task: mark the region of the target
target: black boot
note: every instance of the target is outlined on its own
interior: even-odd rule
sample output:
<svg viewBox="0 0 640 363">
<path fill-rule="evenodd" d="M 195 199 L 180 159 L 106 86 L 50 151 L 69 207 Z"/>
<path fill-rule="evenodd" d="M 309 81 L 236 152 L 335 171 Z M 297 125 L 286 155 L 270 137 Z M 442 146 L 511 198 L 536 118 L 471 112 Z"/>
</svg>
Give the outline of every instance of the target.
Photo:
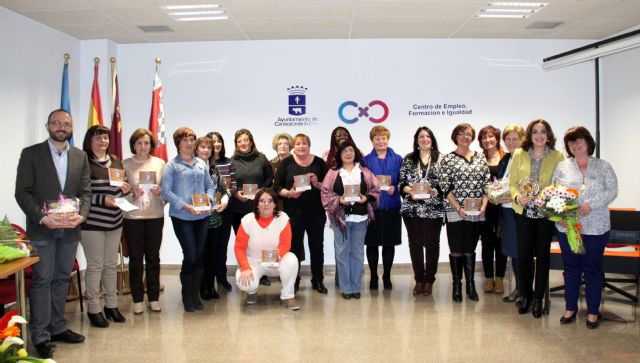
<svg viewBox="0 0 640 363">
<path fill-rule="evenodd" d="M 449 255 L 450 259 L 450 263 L 453 282 L 452 300 L 455 302 L 462 302 L 462 291 L 461 287 L 462 271 L 463 267 L 464 257 L 458 256 Z"/>
<path fill-rule="evenodd" d="M 206 281 L 207 279 L 203 277 L 200 288 L 200 298 L 203 300 L 211 300 L 213 297 L 213 291 L 212 293 L 213 288 L 213 284 L 208 281 Z"/>
<path fill-rule="evenodd" d="M 479 301 L 479 297 L 476 290 L 475 285 L 474 277 L 475 269 L 475 258 L 476 254 L 475 253 L 466 255 L 464 257 L 464 271 L 466 282 L 466 292 L 469 299 L 473 301 Z"/>
<path fill-rule="evenodd" d="M 182 301 L 186 312 L 194 312 L 195 310 L 192 300 L 192 291 L 191 293 L 192 285 L 192 275 L 188 275 L 182 271 L 180 273 L 180 279 L 182 287 L 181 291 L 182 297 Z"/>
<path fill-rule="evenodd" d="M 199 287 L 200 287 L 203 274 L 203 269 L 198 269 L 200 270 L 196 270 L 192 276 L 192 280 L 191 282 L 192 286 L 191 291 L 191 297 L 194 310 L 202 310 L 203 306 L 199 296 Z"/>
</svg>

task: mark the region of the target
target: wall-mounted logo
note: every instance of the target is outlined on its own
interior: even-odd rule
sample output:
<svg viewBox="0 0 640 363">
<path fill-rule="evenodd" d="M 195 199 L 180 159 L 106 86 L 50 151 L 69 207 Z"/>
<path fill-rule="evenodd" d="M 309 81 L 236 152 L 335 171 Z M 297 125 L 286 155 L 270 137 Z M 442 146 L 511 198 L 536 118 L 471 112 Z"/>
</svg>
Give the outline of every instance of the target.
<svg viewBox="0 0 640 363">
<path fill-rule="evenodd" d="M 368 118 L 370 122 L 376 123 L 380 123 L 386 120 L 389 114 L 389 110 L 387 105 L 383 101 L 377 100 L 369 102 L 368 106 L 363 107 L 359 107 L 357 103 L 353 101 L 347 101 L 341 104 L 338 110 L 338 117 L 344 122 L 348 124 L 352 124 L 358 121 L 362 117 Z M 380 108 L 382 111 L 382 115 L 377 118 L 370 116 L 370 112 L 375 110 L 376 108 Z M 351 114 L 357 113 L 357 116 L 348 119 L 345 115 L 345 111 Z M 349 108 L 355 108 L 355 110 L 349 110 Z M 376 109 L 376 115 L 378 112 Z"/>
<path fill-rule="evenodd" d="M 296 116 L 300 116 L 306 114 L 306 94 L 307 88 L 299 86 L 291 87 L 286 89 L 289 93 L 288 98 L 288 111 L 289 115 Z"/>
</svg>

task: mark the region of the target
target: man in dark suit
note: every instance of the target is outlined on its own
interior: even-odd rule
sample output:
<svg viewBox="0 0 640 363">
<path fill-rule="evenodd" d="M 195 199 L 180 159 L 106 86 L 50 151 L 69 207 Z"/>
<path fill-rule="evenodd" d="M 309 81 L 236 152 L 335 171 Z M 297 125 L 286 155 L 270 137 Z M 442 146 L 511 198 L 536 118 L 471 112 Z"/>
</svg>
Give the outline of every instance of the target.
<svg viewBox="0 0 640 363">
<path fill-rule="evenodd" d="M 33 343 L 41 357 L 50 358 L 55 348 L 54 341 L 69 343 L 81 343 L 85 337 L 68 329 L 64 315 L 70 275 L 75 258 L 80 237 L 80 224 L 84 222 L 88 214 L 91 196 L 89 163 L 86 154 L 81 150 L 69 145 L 68 140 L 73 128 L 71 115 L 63 110 L 54 110 L 49 116 L 45 126 L 50 136 L 45 142 L 33 145 L 22 150 L 17 170 L 15 198 L 27 217 L 27 233 L 41 260 L 33 266 L 32 284 L 29 295 L 30 315 L 29 327 Z M 43 213 L 44 202 L 57 200 L 61 195 L 70 198 L 77 198 L 81 201 L 79 214 L 66 219 Z"/>
</svg>

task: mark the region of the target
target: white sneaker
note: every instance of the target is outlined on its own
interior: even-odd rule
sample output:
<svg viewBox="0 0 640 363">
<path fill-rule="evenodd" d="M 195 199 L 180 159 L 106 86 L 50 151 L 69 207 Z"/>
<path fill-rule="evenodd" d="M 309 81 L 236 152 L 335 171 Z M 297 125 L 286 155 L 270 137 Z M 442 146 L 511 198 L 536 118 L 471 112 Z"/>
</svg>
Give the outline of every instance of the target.
<svg viewBox="0 0 640 363">
<path fill-rule="evenodd" d="M 139 303 L 134 303 L 133 306 L 132 310 L 134 314 L 142 314 L 144 311 L 144 304 L 141 302 L 137 302 Z"/>
<path fill-rule="evenodd" d="M 151 311 L 156 312 L 160 312 L 162 309 L 158 301 L 151 301 L 150 303 L 150 307 Z"/>
</svg>

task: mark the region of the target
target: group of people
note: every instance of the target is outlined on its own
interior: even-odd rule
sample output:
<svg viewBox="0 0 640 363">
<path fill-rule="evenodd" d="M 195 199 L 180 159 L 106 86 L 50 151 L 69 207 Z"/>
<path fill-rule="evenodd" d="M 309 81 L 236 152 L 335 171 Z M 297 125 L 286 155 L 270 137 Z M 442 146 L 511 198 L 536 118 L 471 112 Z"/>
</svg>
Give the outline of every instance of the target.
<svg viewBox="0 0 640 363">
<path fill-rule="evenodd" d="M 159 297 L 160 252 L 165 204 L 169 203 L 169 216 L 184 255 L 180 275 L 182 301 L 186 312 L 204 309 L 201 300 L 220 298 L 215 286 L 231 291 L 226 268 L 228 242 L 233 227 L 238 268 L 235 275 L 237 289 L 246 292 L 246 304 L 256 304 L 258 286 L 271 284 L 269 277 L 281 278 L 281 303 L 292 311 L 300 308 L 294 297 L 300 286 L 300 263 L 305 260 L 304 236 L 306 232 L 309 247 L 312 289 L 324 295 L 324 229 L 327 218 L 334 235 L 337 285 L 344 300 L 361 298 L 365 250 L 370 272 L 369 289 L 379 288 L 378 263 L 381 251 L 383 289 L 392 289 L 391 272 L 396 246 L 402 243 L 402 221 L 406 228 L 415 282 L 414 296 L 432 295 L 438 265 L 441 228 L 445 224 L 449 247 L 453 301 L 461 302 L 463 273 L 467 299 L 479 301 L 474 278 L 477 242 L 481 240 L 486 292 L 503 293 L 507 257 L 511 257 L 517 288 L 502 300 L 516 303 L 520 314 L 542 315 L 542 300 L 548 281 L 550 241 L 556 232 L 565 262 L 566 310 L 560 321 L 564 324 L 575 321 L 579 283 L 583 273 L 587 282 L 588 328 L 598 327 L 602 256 L 610 228 L 607 207 L 617 195 L 617 179 L 609 163 L 593 157 L 595 142 L 585 127 L 574 127 L 565 132 L 564 143 L 568 158 L 555 148 L 556 140 L 550 125 L 542 119 L 534 120 L 525 128 L 509 124 L 503 132 L 492 126 L 483 127 L 477 134 L 481 153 L 471 148 L 477 131 L 465 122 L 455 127 L 450 135 L 456 150 L 442 154 L 433 131 L 424 125 L 414 133 L 412 151 L 403 158 L 389 147 L 390 131 L 380 124 L 370 129 L 371 152 L 364 156 L 345 127 L 333 129 L 329 149 L 320 157 L 312 154 L 309 135 L 276 134 L 271 144 L 278 155 L 270 161 L 257 149 L 251 131 L 242 128 L 234 134 L 234 153 L 228 157 L 222 135 L 215 131 L 201 137 L 185 126 L 172 135 L 178 154 L 166 163 L 152 154 L 157 143 L 149 129 L 137 129 L 128 140 L 132 156 L 124 161 L 109 153 L 110 130 L 102 125 L 88 128 L 80 152 L 66 141 L 73 131 L 71 115 L 62 109 L 50 113 L 46 125 L 50 137 L 47 141 L 24 149 L 19 160 L 15 197 L 27 217 L 27 232 L 41 259 L 35 266 L 30 297 L 32 339 L 41 357 L 50 357 L 57 341 L 79 344 L 85 337 L 68 329 L 64 317 L 65 292 L 79 240 L 87 260 L 86 284 L 90 325 L 104 327 L 127 320 L 117 308 L 116 263 L 122 234 L 127 242 L 134 315 L 145 312 L 145 290 L 150 311 L 161 312 Z M 566 224 L 550 222 L 529 194 L 523 194 L 519 182 L 526 179 L 543 188 L 554 182 L 580 189 L 579 213 L 587 253 L 574 254 L 567 243 Z M 63 220 L 42 210 L 43 203 L 61 196 L 80 199 L 79 215 Z M 496 179 L 509 180 L 510 193 L 494 205 L 488 202 L 487 185 Z M 118 198 L 125 198 L 138 209 L 122 212 Z M 112 170 L 124 170 L 125 182 L 113 183 Z M 100 286 L 105 298 L 103 307 L 100 301 Z"/>
</svg>

